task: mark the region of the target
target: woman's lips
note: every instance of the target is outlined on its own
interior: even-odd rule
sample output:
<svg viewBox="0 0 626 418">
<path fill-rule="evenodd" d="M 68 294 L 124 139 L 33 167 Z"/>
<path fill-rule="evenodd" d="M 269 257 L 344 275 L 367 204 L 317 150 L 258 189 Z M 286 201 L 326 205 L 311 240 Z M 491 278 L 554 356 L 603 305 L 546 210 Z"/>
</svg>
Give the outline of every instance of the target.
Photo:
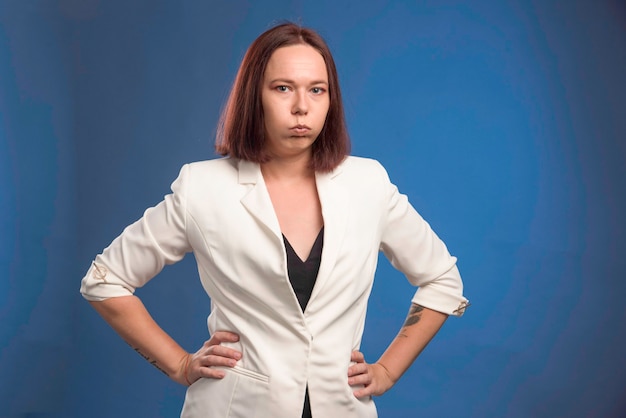
<svg viewBox="0 0 626 418">
<path fill-rule="evenodd" d="M 292 127 L 291 126 L 290 131 L 297 135 L 305 135 L 309 133 L 311 129 L 308 126 L 304 125 L 296 125 Z"/>
</svg>

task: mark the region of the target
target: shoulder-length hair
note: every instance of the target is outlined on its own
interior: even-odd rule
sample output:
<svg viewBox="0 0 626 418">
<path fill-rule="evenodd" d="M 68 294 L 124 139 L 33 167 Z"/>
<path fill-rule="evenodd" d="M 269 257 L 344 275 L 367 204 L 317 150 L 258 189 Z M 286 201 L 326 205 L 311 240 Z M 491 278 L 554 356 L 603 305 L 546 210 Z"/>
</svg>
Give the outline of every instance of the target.
<svg viewBox="0 0 626 418">
<path fill-rule="evenodd" d="M 289 22 L 274 27 L 261 34 L 251 45 L 247 51 L 240 66 L 231 91 L 219 120 L 216 139 L 216 151 L 222 155 L 260 163 L 268 162 L 271 158 L 265 148 L 265 126 L 261 95 L 264 74 L 268 61 L 275 50 L 282 47 L 299 44 L 309 45 L 317 50 L 322 56 L 325 62 L 328 75 L 330 104 L 325 123 L 318 137 L 312 146 L 312 159 L 310 165 L 315 171 L 326 172 L 331 171 L 341 163 L 350 150 L 350 142 L 347 130 L 337 72 L 333 58 L 325 41 L 314 31 Z"/>
</svg>

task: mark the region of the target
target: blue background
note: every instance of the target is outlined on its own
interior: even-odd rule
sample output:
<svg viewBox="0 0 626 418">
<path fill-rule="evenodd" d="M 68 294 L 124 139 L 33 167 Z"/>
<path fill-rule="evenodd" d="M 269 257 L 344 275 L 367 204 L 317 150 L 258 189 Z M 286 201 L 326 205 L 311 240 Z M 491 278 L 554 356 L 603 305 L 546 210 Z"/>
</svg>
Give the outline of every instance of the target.
<svg viewBox="0 0 626 418">
<path fill-rule="evenodd" d="M 354 154 L 376 158 L 458 257 L 471 307 L 462 319 L 451 319 L 402 380 L 377 402 L 381 417 L 626 417 L 625 295 L 626 197 L 626 4 L 622 1 L 489 0 L 477 1 L 305 1 L 1 0 L 0 5 L 0 417 L 166 417 L 178 415 L 185 391 L 147 364 L 110 330 L 78 293 L 79 282 L 95 254 L 167 192 L 182 163 L 213 157 L 212 146 L 217 118 L 245 49 L 256 36 L 281 19 L 297 20 L 316 29 L 328 40 L 338 64 Z M 208 300 L 201 289 L 192 256 L 169 268 L 139 293 L 158 322 L 190 352 L 205 340 Z M 371 302 L 363 349 L 371 362 L 380 355 L 405 318 L 412 289 L 386 262 L 381 262 Z"/>
</svg>

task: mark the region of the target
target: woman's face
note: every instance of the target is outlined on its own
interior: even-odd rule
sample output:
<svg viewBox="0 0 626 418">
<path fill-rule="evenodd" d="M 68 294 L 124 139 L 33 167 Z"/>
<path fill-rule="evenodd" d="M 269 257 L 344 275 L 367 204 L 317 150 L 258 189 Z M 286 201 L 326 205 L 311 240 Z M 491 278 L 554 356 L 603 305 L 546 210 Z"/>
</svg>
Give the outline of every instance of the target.
<svg viewBox="0 0 626 418">
<path fill-rule="evenodd" d="M 311 46 L 300 44 L 278 48 L 272 55 L 265 70 L 262 91 L 262 102 L 265 122 L 266 148 L 271 156 L 281 158 L 303 156 L 310 156 L 311 147 L 324 125 L 329 107 L 328 76 L 325 62 L 321 54 Z"/>
</svg>

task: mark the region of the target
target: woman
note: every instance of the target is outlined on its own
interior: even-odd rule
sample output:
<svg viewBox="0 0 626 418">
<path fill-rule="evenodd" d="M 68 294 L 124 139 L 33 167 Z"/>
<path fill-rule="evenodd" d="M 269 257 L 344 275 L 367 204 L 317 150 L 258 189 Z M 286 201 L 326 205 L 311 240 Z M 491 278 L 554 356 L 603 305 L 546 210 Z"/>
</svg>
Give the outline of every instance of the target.
<svg viewBox="0 0 626 418">
<path fill-rule="evenodd" d="M 460 316 L 467 305 L 455 258 L 388 179 L 385 170 L 373 160 L 346 156 L 349 148 L 336 69 L 327 45 L 316 33 L 291 23 L 272 28 L 255 40 L 244 57 L 220 123 L 216 149 L 227 158 L 184 165 L 172 188 L 173 193 L 129 227 L 95 260 L 82 283 L 81 292 L 113 328 L 145 358 L 177 382 L 189 386 L 182 413 L 183 417 L 376 417 L 376 410 L 371 397 L 388 391 L 419 354 L 450 314 Z M 154 322 L 134 292 L 167 265 L 178 261 L 189 251 L 194 251 L 202 283 L 212 301 L 208 324 L 211 337 L 195 354 L 187 353 Z M 373 364 L 366 363 L 359 349 L 378 253 L 380 249 L 418 290 L 413 298 L 407 321 L 381 358 Z"/>
</svg>

